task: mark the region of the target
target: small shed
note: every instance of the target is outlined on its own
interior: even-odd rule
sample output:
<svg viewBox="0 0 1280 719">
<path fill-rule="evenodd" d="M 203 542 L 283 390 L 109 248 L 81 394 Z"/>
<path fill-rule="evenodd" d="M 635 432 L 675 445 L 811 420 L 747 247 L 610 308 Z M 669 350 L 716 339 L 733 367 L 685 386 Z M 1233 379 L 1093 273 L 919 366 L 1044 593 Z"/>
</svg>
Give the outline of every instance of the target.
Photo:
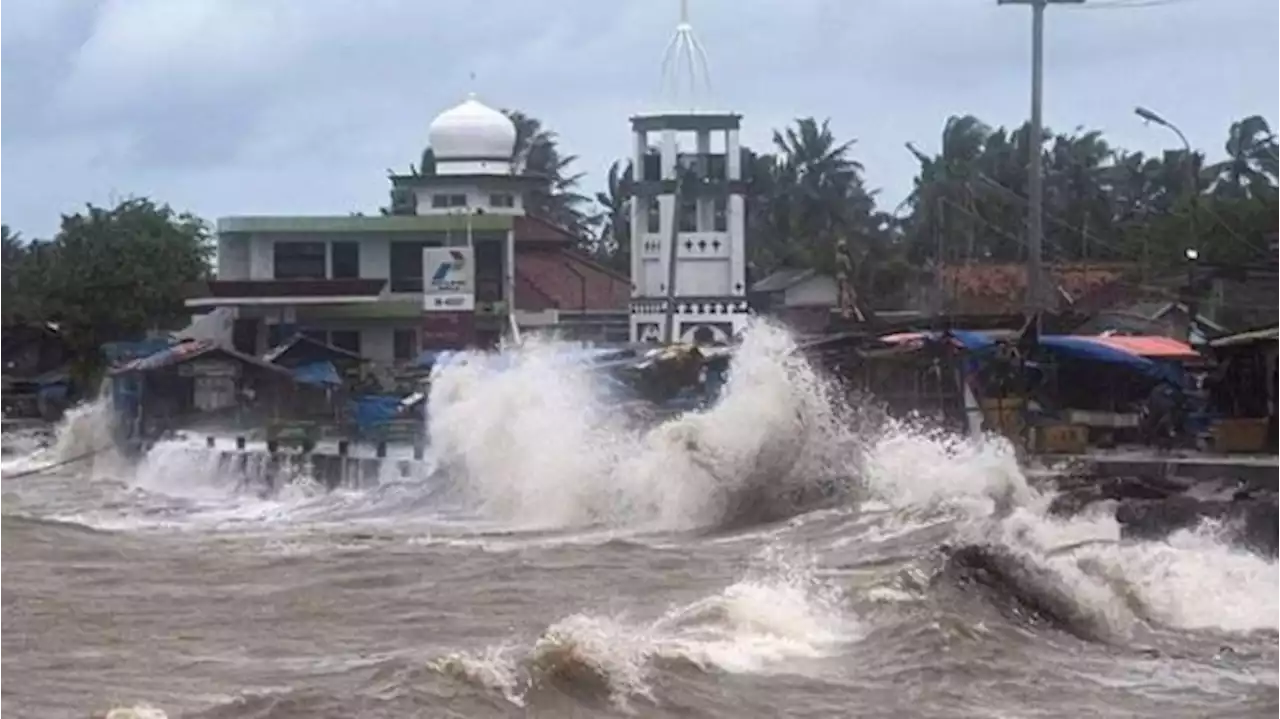
<svg viewBox="0 0 1280 719">
<path fill-rule="evenodd" d="M 1220 338 L 1210 342 L 1210 349 L 1219 364 L 1210 381 L 1210 394 L 1214 409 L 1224 416 L 1240 418 L 1261 418 L 1274 417 L 1276 413 L 1277 373 L 1277 348 L 1280 343 L 1280 327 L 1267 327 Z"/>
<path fill-rule="evenodd" d="M 276 417 L 291 400 L 294 384 L 289 370 L 210 341 L 198 340 L 182 342 L 150 355 L 129 361 L 111 370 L 118 412 L 133 423 L 136 433 L 144 437 L 157 436 L 163 429 L 214 417 L 226 418 L 230 415 L 240 423 Z"/>
<path fill-rule="evenodd" d="M 71 380 L 70 369 L 73 353 L 66 343 L 57 325 L 52 323 L 14 323 L 3 327 L 3 348 L 0 354 L 3 359 L 3 404 L 6 417 L 56 419 L 69 404 L 75 400 L 77 388 Z"/>
</svg>

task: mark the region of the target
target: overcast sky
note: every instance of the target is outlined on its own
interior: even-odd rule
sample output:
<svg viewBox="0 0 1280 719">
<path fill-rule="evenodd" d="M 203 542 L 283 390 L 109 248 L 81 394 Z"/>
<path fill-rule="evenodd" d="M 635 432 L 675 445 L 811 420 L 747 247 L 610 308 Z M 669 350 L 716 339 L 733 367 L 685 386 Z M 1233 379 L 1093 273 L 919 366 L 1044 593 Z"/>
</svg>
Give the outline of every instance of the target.
<svg viewBox="0 0 1280 719">
<path fill-rule="evenodd" d="M 31 237 L 52 235 L 61 213 L 131 195 L 148 195 L 208 218 L 239 214 L 339 214 L 374 211 L 387 197 L 386 170 L 416 162 L 433 116 L 461 100 L 472 86 L 489 105 L 518 108 L 542 119 L 580 159 L 586 190 L 595 193 L 611 160 L 629 152 L 628 117 L 656 100 L 662 53 L 676 23 L 677 0 L 40 0 L 5 0 L 2 19 L 2 219 Z M 744 142 L 763 148 L 772 129 L 801 116 L 829 117 L 840 138 L 857 138 L 854 153 L 885 205 L 894 206 L 908 193 L 915 167 L 904 141 L 935 151 L 947 116 L 971 112 L 994 124 L 1016 125 L 1026 117 L 1029 99 L 1030 13 L 1026 6 L 998 6 L 995 0 L 690 0 L 694 28 L 708 52 L 718 104 L 744 114 Z M 1093 0 L 1085 5 L 1050 7 L 1046 35 L 1045 121 L 1054 128 L 1097 127 L 1115 144 L 1148 151 L 1177 143 L 1164 129 L 1144 126 L 1132 113 L 1133 105 L 1147 105 L 1181 126 L 1194 144 L 1220 154 L 1230 122 L 1253 112 L 1278 121 L 1277 30 L 1280 18 L 1277 0 Z"/>
</svg>

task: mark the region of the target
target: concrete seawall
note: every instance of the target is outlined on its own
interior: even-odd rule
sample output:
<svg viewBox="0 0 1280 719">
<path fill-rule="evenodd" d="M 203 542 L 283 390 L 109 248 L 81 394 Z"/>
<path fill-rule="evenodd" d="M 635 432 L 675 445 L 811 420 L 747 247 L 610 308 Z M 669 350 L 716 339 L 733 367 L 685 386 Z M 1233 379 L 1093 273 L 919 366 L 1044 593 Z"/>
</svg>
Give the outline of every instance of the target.
<svg viewBox="0 0 1280 719">
<path fill-rule="evenodd" d="M 1256 490 L 1276 490 L 1280 466 L 1275 455 L 1213 455 L 1193 453 L 1177 454 L 1160 454 L 1153 451 L 1130 450 L 1041 458 L 1037 464 L 1040 470 L 1049 474 L 1064 474 L 1085 475 L 1100 478 L 1133 477 L 1150 480 L 1176 480 L 1205 482 L 1236 481 Z"/>
<path fill-rule="evenodd" d="M 340 488 L 360 489 L 415 476 L 424 476 L 429 470 L 424 446 L 380 442 L 360 443 L 341 441 L 319 442 L 309 447 L 284 447 L 272 442 L 250 440 L 242 436 L 208 435 L 201 437 L 188 435 L 182 438 L 183 444 L 194 450 L 204 450 L 212 453 L 221 472 L 241 477 L 246 487 L 261 491 L 270 491 L 300 476 L 310 477 L 332 490 Z"/>
</svg>

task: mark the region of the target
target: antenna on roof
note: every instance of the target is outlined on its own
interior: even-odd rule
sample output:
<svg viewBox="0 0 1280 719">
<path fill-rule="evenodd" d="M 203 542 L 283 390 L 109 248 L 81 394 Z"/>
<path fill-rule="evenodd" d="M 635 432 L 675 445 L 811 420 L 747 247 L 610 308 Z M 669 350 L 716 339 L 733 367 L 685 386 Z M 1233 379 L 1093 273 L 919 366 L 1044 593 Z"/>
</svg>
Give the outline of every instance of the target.
<svg viewBox="0 0 1280 719">
<path fill-rule="evenodd" d="M 680 0 L 680 17 L 674 35 L 665 49 L 662 65 L 662 100 L 673 108 L 696 109 L 699 103 L 707 101 L 711 94 L 711 77 L 706 52 L 694 33 L 689 18 L 688 0 Z"/>
</svg>

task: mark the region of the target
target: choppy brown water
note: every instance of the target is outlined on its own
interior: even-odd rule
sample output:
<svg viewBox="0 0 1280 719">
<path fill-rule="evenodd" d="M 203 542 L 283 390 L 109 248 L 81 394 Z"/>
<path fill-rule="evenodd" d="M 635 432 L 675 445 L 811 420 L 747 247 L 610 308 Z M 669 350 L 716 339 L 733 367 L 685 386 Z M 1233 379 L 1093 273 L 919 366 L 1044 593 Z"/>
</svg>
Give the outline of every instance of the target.
<svg viewBox="0 0 1280 719">
<path fill-rule="evenodd" d="M 542 405 L 542 422 L 503 424 L 503 456 L 518 459 L 525 474 L 503 474 L 497 459 L 472 457 L 446 434 L 437 438 L 438 451 L 468 463 L 470 493 L 440 491 L 441 474 L 415 476 L 363 491 L 320 492 L 303 477 L 266 498 L 240 488 L 199 446 L 162 445 L 139 467 L 99 464 L 3 482 L 3 712 L 15 717 L 154 717 L 657 716 L 710 717 L 1274 716 L 1277 710 L 1279 576 L 1275 562 L 1228 548 L 1208 525 L 1159 543 L 1094 542 L 1062 554 L 1053 549 L 1084 540 L 1119 538 L 1111 518 L 1051 520 L 1000 447 L 889 431 L 864 443 L 856 492 L 835 508 L 804 512 L 780 522 L 725 520 L 725 506 L 708 500 L 757 465 L 779 472 L 759 450 L 762 434 L 752 428 L 749 453 L 707 427 L 670 430 L 648 469 L 610 475 L 620 494 L 586 487 L 601 467 L 579 459 L 543 466 L 534 449 L 561 441 L 538 432 L 577 433 L 565 407 Z M 1028 568 L 1030 588 L 1067 607 L 1076 626 L 1032 616 L 1000 591 L 949 579 L 937 547 L 970 540 L 1000 546 Z M 692 472 L 666 456 L 693 437 L 716 451 L 706 495 L 660 485 L 666 475 Z M 5 474 L 49 461 L 21 438 L 6 434 Z M 1008 517 L 992 518 L 991 484 L 1017 489 L 1018 505 Z M 733 405 L 735 416 L 763 413 L 783 396 L 762 391 L 767 401 Z M 490 419 L 453 413 L 483 438 Z M 764 413 L 749 418 L 776 436 Z"/>
</svg>

